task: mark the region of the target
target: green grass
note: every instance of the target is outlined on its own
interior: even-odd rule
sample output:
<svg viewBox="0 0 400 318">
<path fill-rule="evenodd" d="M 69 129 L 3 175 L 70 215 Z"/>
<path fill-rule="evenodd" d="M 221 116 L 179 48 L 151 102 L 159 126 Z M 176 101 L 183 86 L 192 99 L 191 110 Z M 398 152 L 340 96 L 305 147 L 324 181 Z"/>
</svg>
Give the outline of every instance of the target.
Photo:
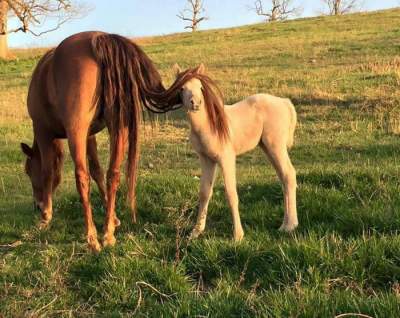
<svg viewBox="0 0 400 318">
<path fill-rule="evenodd" d="M 266 92 L 292 98 L 300 115 L 295 144 L 291 157 L 298 173 L 298 209 L 300 226 L 295 233 L 288 235 L 277 231 L 283 216 L 281 186 L 262 152 L 257 150 L 238 159 L 238 187 L 245 240 L 239 244 L 233 243 L 230 213 L 219 177 L 210 207 L 206 235 L 191 244 L 186 239 L 195 219 L 200 168 L 197 158 L 187 141 L 188 128 L 180 112 L 157 119 L 153 130 L 147 129 L 143 140 L 138 195 L 139 223 L 132 226 L 124 201 L 125 187 L 121 189 L 117 205 L 122 224 L 117 233 L 117 246 L 94 255 L 88 252 L 85 243 L 83 217 L 75 185 L 71 160 L 66 161 L 63 181 L 54 198 L 54 218 L 50 228 L 42 233 L 35 228 L 40 216 L 33 211 L 30 185 L 23 171 L 23 156 L 19 149 L 19 142 L 32 140 L 31 124 L 26 113 L 25 98 L 30 74 L 42 51 L 15 52 L 21 59 L 0 64 L 0 317 L 35 316 L 242 317 L 333 317 L 342 313 L 361 313 L 375 317 L 400 317 L 400 138 L 400 58 L 400 10 L 386 11 L 340 17 L 323 17 L 272 24 L 260 24 L 230 29 L 181 34 L 145 39 L 139 41 L 160 69 L 167 83 L 171 82 L 173 74 L 171 67 L 176 61 L 184 67 L 205 63 L 212 77 L 218 81 L 229 103 L 256 92 Z M 98 230 L 102 226 L 104 213 L 97 190 L 92 186 L 92 200 Z M 106 134 L 101 133 L 99 143 L 103 166 L 107 164 L 108 142 Z M 5 246 L 16 241 L 22 243 L 14 247 Z"/>
</svg>

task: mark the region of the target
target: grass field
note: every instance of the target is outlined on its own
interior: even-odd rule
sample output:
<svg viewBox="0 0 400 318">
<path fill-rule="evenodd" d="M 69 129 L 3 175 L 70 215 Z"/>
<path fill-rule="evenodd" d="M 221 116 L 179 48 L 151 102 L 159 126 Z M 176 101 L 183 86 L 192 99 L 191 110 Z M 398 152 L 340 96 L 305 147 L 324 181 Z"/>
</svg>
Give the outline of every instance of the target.
<svg viewBox="0 0 400 318">
<path fill-rule="evenodd" d="M 283 217 L 281 185 L 261 151 L 257 150 L 238 159 L 238 187 L 245 238 L 239 245 L 232 242 L 231 220 L 220 177 L 211 203 L 206 234 L 197 241 L 189 243 L 186 238 L 192 227 L 196 213 L 199 167 L 198 160 L 187 141 L 188 127 L 180 112 L 156 119 L 153 129 L 144 128 L 138 195 L 139 223 L 132 226 L 124 200 L 124 187 L 119 195 L 118 210 L 122 223 L 117 233 L 117 246 L 94 256 L 87 251 L 84 236 L 84 223 L 70 160 L 65 163 L 63 183 L 54 197 L 54 217 L 50 229 L 41 232 L 35 228 L 40 216 L 33 211 L 30 185 L 23 171 L 23 156 L 19 149 L 19 142 L 32 142 L 32 133 L 25 103 L 28 82 L 33 68 L 43 50 L 17 51 L 20 60 L 0 63 L 0 317 L 42 316 L 59 317 L 115 316 L 162 317 L 333 317 L 345 313 L 360 313 L 374 317 L 400 317 L 400 105 L 400 9 L 337 17 L 323 17 L 272 24 L 260 24 L 230 29 L 173 35 L 138 40 L 160 69 L 167 84 L 172 80 L 171 66 L 178 61 L 184 68 L 205 62 L 211 76 L 219 82 L 228 104 L 259 91 L 292 98 L 299 115 L 295 146 L 290 154 L 298 174 L 298 208 L 300 227 L 292 234 L 284 234 L 277 231 Z M 92 186 L 92 199 L 98 230 L 102 227 L 104 213 L 97 190 Z M 108 145 L 107 134 L 101 134 L 99 143 L 103 166 L 107 163 Z"/>
</svg>

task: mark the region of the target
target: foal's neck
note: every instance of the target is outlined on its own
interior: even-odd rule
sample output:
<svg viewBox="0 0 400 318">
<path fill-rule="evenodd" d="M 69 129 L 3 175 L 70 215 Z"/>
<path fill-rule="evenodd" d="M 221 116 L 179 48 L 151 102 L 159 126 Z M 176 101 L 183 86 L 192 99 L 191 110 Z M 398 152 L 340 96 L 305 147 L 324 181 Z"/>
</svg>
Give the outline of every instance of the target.
<svg viewBox="0 0 400 318">
<path fill-rule="evenodd" d="M 202 107 L 197 111 L 189 111 L 188 114 L 189 121 L 191 125 L 192 134 L 193 133 L 195 133 L 201 135 L 208 134 L 211 130 L 208 115 L 206 109 Z"/>
</svg>

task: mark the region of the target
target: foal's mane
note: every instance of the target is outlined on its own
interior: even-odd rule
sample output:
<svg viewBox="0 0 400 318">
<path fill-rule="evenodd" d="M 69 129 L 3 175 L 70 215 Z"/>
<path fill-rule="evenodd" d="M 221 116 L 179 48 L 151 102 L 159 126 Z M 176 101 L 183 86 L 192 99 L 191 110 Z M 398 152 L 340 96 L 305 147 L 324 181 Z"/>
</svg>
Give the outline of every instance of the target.
<svg viewBox="0 0 400 318">
<path fill-rule="evenodd" d="M 206 75 L 199 73 L 198 68 L 191 68 L 178 74 L 177 78 L 172 86 L 182 87 L 186 82 L 192 79 L 197 79 L 201 82 L 202 86 L 202 91 L 204 99 L 206 111 L 207 113 L 211 130 L 216 134 L 221 141 L 226 141 L 229 137 L 229 129 L 227 117 L 224 110 L 224 105 L 223 96 L 221 91 L 217 85 L 211 78 Z"/>
</svg>

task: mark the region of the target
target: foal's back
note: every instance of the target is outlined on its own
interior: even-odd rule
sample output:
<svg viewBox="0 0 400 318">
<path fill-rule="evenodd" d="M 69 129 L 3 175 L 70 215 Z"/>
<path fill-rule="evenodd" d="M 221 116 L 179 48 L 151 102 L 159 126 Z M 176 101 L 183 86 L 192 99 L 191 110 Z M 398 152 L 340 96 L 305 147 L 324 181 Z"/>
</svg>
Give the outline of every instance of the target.
<svg viewBox="0 0 400 318">
<path fill-rule="evenodd" d="M 231 134 L 231 140 L 237 155 L 253 149 L 259 144 L 262 137 L 270 139 L 272 143 L 275 139 L 280 142 L 287 139 L 287 146 L 291 143 L 294 128 L 292 129 L 295 113 L 294 108 L 289 99 L 282 98 L 266 94 L 255 94 L 233 105 L 229 105 L 225 106 L 225 111 L 229 119 Z"/>
</svg>

